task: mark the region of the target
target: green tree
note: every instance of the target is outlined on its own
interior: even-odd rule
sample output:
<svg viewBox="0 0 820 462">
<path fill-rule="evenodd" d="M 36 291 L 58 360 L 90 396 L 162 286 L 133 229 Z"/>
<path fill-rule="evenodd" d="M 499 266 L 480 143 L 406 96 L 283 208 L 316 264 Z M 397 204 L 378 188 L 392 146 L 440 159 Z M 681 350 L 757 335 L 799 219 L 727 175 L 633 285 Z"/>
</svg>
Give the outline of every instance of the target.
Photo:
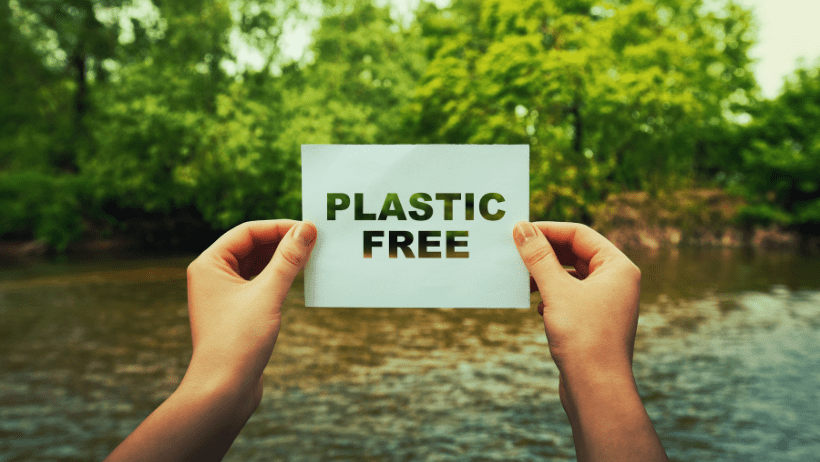
<svg viewBox="0 0 820 462">
<path fill-rule="evenodd" d="M 0 90 L 0 171 L 0 190 L 3 198 L 0 203 L 0 237 L 41 238 L 61 250 L 83 230 L 80 202 L 82 184 L 76 176 L 78 152 L 89 149 L 86 119 L 93 109 L 89 105 L 92 81 L 103 82 L 107 73 L 102 63 L 112 55 L 117 43 L 117 24 L 103 24 L 96 18 L 100 7 L 115 7 L 122 2 L 112 1 L 93 2 L 80 0 L 59 1 L 12 0 L 0 4 L 0 66 L 4 73 L 4 84 Z"/>
<path fill-rule="evenodd" d="M 13 0 L 9 3 L 17 15 L 20 28 L 28 32 L 30 42 L 39 48 L 46 62 L 52 69 L 61 71 L 65 78 L 60 84 L 72 93 L 70 108 L 70 129 L 62 133 L 67 137 L 61 150 L 55 152 L 51 163 L 63 171 L 77 172 L 76 157 L 79 151 L 89 148 L 87 144 L 89 136 L 86 119 L 90 111 L 90 76 L 99 81 L 106 80 L 107 70 L 102 63 L 115 55 L 118 43 L 118 23 L 103 24 L 96 15 L 100 8 L 115 8 L 124 5 L 125 0 L 73 0 L 55 1 L 33 0 Z"/>
<path fill-rule="evenodd" d="M 120 221 L 142 215 L 172 219 L 187 210 L 215 229 L 224 229 L 246 220 L 276 216 L 297 216 L 299 212 L 299 153 L 283 152 L 277 145 L 283 122 L 280 117 L 278 89 L 267 69 L 242 71 L 235 75 L 227 73 L 226 62 L 236 62 L 235 52 L 229 45 L 229 38 L 236 25 L 231 5 L 226 2 L 209 0 L 191 0 L 184 2 L 162 2 L 159 7 L 165 26 L 164 35 L 149 43 L 143 59 L 126 62 L 115 75 L 117 84 L 100 94 L 98 105 L 101 109 L 95 122 L 95 137 L 99 151 L 82 159 L 82 172 L 91 180 L 97 205 Z M 250 2 L 239 3 L 241 32 L 257 36 L 271 33 L 271 13 L 261 7 L 252 12 L 245 9 Z M 258 35 L 253 32 L 252 23 L 263 29 Z M 250 13 L 264 18 L 255 22 Z"/>
<path fill-rule="evenodd" d="M 419 31 L 417 27 L 405 29 L 392 18 L 388 8 L 379 8 L 368 2 L 345 2 L 326 6 L 327 11 L 314 35 L 310 48 L 311 62 L 302 69 L 288 68 L 284 77 L 288 84 L 284 98 L 289 125 L 282 137 L 282 149 L 298 151 L 301 143 L 393 143 L 405 141 L 403 108 L 408 104 L 416 82 L 422 73 L 426 62 L 422 45 L 417 39 Z"/>
<path fill-rule="evenodd" d="M 70 107 L 71 91 L 57 68 L 47 66 L 44 52 L 33 39 L 35 30 L 27 24 L 26 14 L 15 2 L 1 2 L 0 7 L 0 66 L 3 70 L 3 84 L 0 88 L 0 170 L 17 170 L 26 169 L 47 170 L 65 156 L 65 146 L 69 143 L 66 134 L 70 133 L 71 119 L 65 115 Z M 28 34 L 21 32 L 27 30 Z"/>
<path fill-rule="evenodd" d="M 585 219 L 592 205 L 610 192 L 623 188 L 655 190 L 669 186 L 670 179 L 689 176 L 697 166 L 698 145 L 708 127 L 719 126 L 734 105 L 752 97 L 755 86 L 746 52 L 751 43 L 749 13 L 730 2 L 722 12 L 703 12 L 700 0 L 677 0 L 601 2 L 590 0 L 528 0 L 517 2 L 486 0 L 476 7 L 480 14 L 459 11 L 456 3 L 450 17 L 453 24 L 471 17 L 477 21 L 442 43 L 422 80 L 413 105 L 416 134 L 429 142 L 468 143 L 528 143 L 531 148 L 533 216 L 563 219 Z"/>
<path fill-rule="evenodd" d="M 742 213 L 746 219 L 792 226 L 802 231 L 816 235 L 820 234 L 820 64 L 816 67 L 798 69 L 785 85 L 782 92 L 777 98 L 760 102 L 753 110 L 753 121 L 742 131 L 743 185 L 752 203 Z"/>
</svg>

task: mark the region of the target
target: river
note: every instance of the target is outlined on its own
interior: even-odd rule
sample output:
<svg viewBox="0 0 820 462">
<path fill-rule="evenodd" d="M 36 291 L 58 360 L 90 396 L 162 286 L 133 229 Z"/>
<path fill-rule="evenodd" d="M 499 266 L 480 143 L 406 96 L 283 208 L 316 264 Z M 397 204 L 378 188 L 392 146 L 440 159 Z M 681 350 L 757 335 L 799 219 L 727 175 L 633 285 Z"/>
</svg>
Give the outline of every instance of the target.
<svg viewBox="0 0 820 462">
<path fill-rule="evenodd" d="M 283 327 L 266 375 L 264 400 L 227 455 L 227 461 L 430 461 L 575 460 L 570 430 L 557 395 L 557 371 L 550 359 L 535 296 L 530 310 L 416 309 L 305 309 L 302 282 L 298 277 L 283 309 Z M 644 272 L 642 298 L 634 368 L 641 395 L 672 461 L 817 461 L 820 447 L 820 259 L 792 255 L 693 249 L 652 254 L 629 253 Z M 190 335 L 186 309 L 185 271 L 189 258 L 49 263 L 0 269 L 0 461 L 35 460 L 101 460 L 176 388 L 190 359 Z"/>
</svg>

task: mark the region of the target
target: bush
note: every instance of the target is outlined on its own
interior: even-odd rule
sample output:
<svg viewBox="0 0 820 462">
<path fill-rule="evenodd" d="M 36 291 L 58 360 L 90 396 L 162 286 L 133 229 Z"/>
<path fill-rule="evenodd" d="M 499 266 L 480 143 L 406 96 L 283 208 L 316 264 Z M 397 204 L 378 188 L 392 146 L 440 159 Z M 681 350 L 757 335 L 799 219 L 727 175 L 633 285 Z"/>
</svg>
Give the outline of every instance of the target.
<svg viewBox="0 0 820 462">
<path fill-rule="evenodd" d="M 76 239 L 84 232 L 81 219 L 79 194 L 80 179 L 72 175 L 55 176 L 35 171 L 0 172 L 0 237 L 18 239 L 41 239 L 60 252 L 71 242 Z"/>
<path fill-rule="evenodd" d="M 743 183 L 751 204 L 741 215 L 745 220 L 788 226 L 806 233 L 818 233 L 820 229 L 820 116 L 820 66 L 810 69 L 798 69 L 785 86 L 782 94 L 773 100 L 761 102 L 753 112 L 755 117 L 751 124 L 744 129 L 743 135 L 746 145 L 741 148 L 743 159 Z"/>
</svg>

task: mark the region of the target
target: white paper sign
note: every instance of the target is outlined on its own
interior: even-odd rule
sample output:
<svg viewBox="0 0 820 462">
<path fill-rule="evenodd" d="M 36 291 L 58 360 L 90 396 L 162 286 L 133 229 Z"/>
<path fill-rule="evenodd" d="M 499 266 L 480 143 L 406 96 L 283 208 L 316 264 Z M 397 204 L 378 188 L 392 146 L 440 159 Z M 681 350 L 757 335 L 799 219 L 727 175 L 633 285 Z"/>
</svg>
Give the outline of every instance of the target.
<svg viewBox="0 0 820 462">
<path fill-rule="evenodd" d="M 305 302 L 307 307 L 416 307 L 529 308 L 529 275 L 518 254 L 512 234 L 515 224 L 529 216 L 529 147 L 525 145 L 302 145 L 303 219 L 314 223 L 318 230 L 317 242 L 305 271 Z"/>
</svg>

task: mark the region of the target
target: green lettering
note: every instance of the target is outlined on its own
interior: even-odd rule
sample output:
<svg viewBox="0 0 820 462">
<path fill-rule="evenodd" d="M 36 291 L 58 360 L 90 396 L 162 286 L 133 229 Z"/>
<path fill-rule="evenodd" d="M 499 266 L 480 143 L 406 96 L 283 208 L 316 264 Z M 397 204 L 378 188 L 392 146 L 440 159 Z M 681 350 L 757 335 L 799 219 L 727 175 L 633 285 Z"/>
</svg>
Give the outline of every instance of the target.
<svg viewBox="0 0 820 462">
<path fill-rule="evenodd" d="M 456 247 L 467 247 L 467 241 L 456 241 L 456 237 L 468 237 L 468 231 L 446 231 L 446 258 L 469 258 L 469 252 L 465 251 L 456 251 Z"/>
<path fill-rule="evenodd" d="M 432 237 L 441 237 L 441 231 L 419 231 L 419 258 L 441 258 L 441 252 L 432 252 L 427 249 L 431 246 L 436 247 L 440 246 L 439 240 L 431 241 L 427 238 Z"/>
<path fill-rule="evenodd" d="M 350 199 L 348 195 L 341 193 L 327 193 L 327 220 L 336 220 L 336 211 L 340 210 L 344 210 L 348 208 L 350 204 Z"/>
<path fill-rule="evenodd" d="M 410 205 L 415 208 L 423 211 L 423 214 L 416 211 L 410 211 L 409 214 L 413 220 L 423 221 L 431 218 L 433 213 L 433 209 L 431 205 L 421 201 L 432 201 L 432 197 L 428 194 L 424 193 L 416 193 L 411 196 L 410 201 Z"/>
<path fill-rule="evenodd" d="M 376 220 L 376 216 L 375 213 L 363 213 L 363 193 L 355 193 L 354 197 L 355 207 L 354 220 Z"/>
<path fill-rule="evenodd" d="M 405 258 L 415 258 L 412 249 L 409 248 L 413 241 L 413 233 L 409 231 L 399 231 L 391 230 L 389 233 L 389 258 L 397 258 L 398 248 L 401 248 Z M 403 237 L 400 242 L 399 237 Z"/>
<path fill-rule="evenodd" d="M 444 220 L 453 220 L 453 201 L 461 199 L 461 193 L 436 193 L 436 200 L 443 200 L 445 205 L 444 216 Z"/>
<path fill-rule="evenodd" d="M 382 247 L 382 242 L 374 241 L 373 238 L 377 236 L 382 238 L 384 235 L 384 231 L 364 231 L 363 239 L 364 241 L 364 258 L 372 258 L 372 251 L 373 247 Z"/>
<path fill-rule="evenodd" d="M 388 193 L 387 195 L 380 214 L 377 220 L 386 220 L 388 216 L 394 216 L 401 220 L 405 220 L 407 219 L 397 193 Z"/>
<path fill-rule="evenodd" d="M 496 221 L 501 219 L 505 214 L 504 210 L 499 209 L 493 214 L 489 213 L 488 206 L 490 201 L 494 200 L 500 203 L 505 201 L 504 197 L 497 193 L 488 193 L 483 196 L 480 201 L 479 206 L 480 213 L 484 219 L 491 221 Z"/>
<path fill-rule="evenodd" d="M 466 220 L 474 220 L 474 193 L 466 193 L 465 198 L 465 216 Z"/>
</svg>

